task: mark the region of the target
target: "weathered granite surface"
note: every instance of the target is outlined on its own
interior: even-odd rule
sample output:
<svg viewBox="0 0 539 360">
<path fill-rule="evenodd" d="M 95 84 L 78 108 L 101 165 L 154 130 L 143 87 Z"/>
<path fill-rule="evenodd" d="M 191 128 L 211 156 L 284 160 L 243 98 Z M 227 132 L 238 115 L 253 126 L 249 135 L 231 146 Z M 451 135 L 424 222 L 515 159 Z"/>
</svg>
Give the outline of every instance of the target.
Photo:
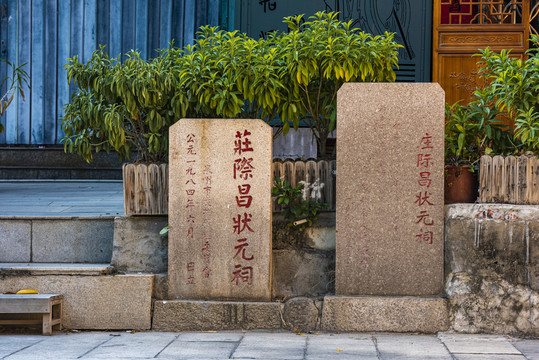
<svg viewBox="0 0 539 360">
<path fill-rule="evenodd" d="M 272 299 L 283 299 L 301 296 L 317 298 L 318 297 L 334 291 L 334 266 L 335 256 L 334 251 L 323 251 L 284 249 L 282 250 L 273 250 L 272 255 L 273 262 L 272 271 Z M 154 287 L 154 299 L 159 300 L 171 300 L 168 291 L 168 287 L 169 277 L 167 273 L 155 274 Z"/>
<path fill-rule="evenodd" d="M 335 225 L 336 220 L 335 216 L 335 212 L 322 212 L 317 215 L 318 219 L 310 226 L 302 230 L 286 226 L 288 222 L 281 215 L 274 216 L 272 232 L 273 238 L 273 249 L 308 249 L 330 251 L 335 251 L 335 240 L 336 236 Z"/>
<path fill-rule="evenodd" d="M 446 206 L 445 264 L 447 277 L 445 289 L 449 301 L 450 316 L 453 329 L 460 332 L 477 333 L 485 333 L 539 335 L 539 210 L 537 206 L 498 204 L 455 204 Z"/>
<path fill-rule="evenodd" d="M 357 296 L 353 297 L 341 296 L 326 296 L 324 299 L 321 329 L 325 331 L 359 331 L 409 332 L 434 333 L 447 330 L 449 327 L 447 305 L 447 300 L 440 298 L 410 297 L 370 296 Z"/>
<path fill-rule="evenodd" d="M 13 218 L 0 220 L 0 262 L 32 262 L 55 263 L 109 263 L 112 255 L 113 229 L 113 219 L 105 217 L 99 218 L 92 217 L 90 218 L 69 218 L 57 219 L 53 218 L 45 219 L 19 219 Z"/>
<path fill-rule="evenodd" d="M 109 263 L 111 259 L 114 228 L 113 219 L 87 218 L 59 220 L 54 219 L 32 220 L 32 262 L 56 262 L 60 263 L 64 262 L 95 263 Z"/>
<path fill-rule="evenodd" d="M 84 276 L 56 275 L 44 275 L 42 276 L 5 276 L 0 282 L 0 293 L 13 292 L 23 289 L 34 289 L 41 293 L 55 293 L 64 295 L 63 320 L 64 328 L 71 329 L 151 329 L 151 300 L 153 280 L 153 275 Z"/>
<path fill-rule="evenodd" d="M 322 302 L 311 298 L 301 297 L 295 297 L 283 303 L 279 302 L 240 302 L 218 301 L 195 301 L 183 300 L 155 301 L 152 330 L 165 331 L 211 330 L 258 329 L 287 329 L 298 332 L 306 332 L 319 329 L 322 309 Z"/>
<path fill-rule="evenodd" d="M 511 284 L 528 286 L 535 291 L 539 291 L 539 210 L 538 206 L 498 204 L 454 204 L 446 206 L 445 249 L 445 268 L 446 274 L 463 272 L 471 275 L 488 276 L 500 276 Z"/>
<path fill-rule="evenodd" d="M 158 234 L 167 223 L 167 216 L 123 216 L 121 217 L 116 217 L 114 223 L 114 235 L 113 250 L 111 264 L 120 272 L 131 272 L 160 273 L 167 272 L 168 268 L 168 237 Z"/>
<path fill-rule="evenodd" d="M 539 293 L 525 286 L 510 283 L 499 276 L 493 275 L 487 276 L 471 275 L 467 273 L 449 274 L 445 289 L 449 300 L 450 320 L 452 327 L 455 331 L 469 333 L 485 333 L 539 336 Z"/>
<path fill-rule="evenodd" d="M 168 273 L 162 273 L 160 274 L 154 274 L 154 282 L 152 299 L 157 300 L 168 300 Z"/>
<path fill-rule="evenodd" d="M 286 327 L 292 331 L 301 332 L 308 332 L 316 330 L 320 328 L 320 322 L 322 311 L 322 302 L 306 297 L 296 297 L 287 301 L 284 306 L 284 318 L 286 322 Z"/>
<path fill-rule="evenodd" d="M 7 220 L 2 220 L 0 223 L 0 262 L 27 262 L 31 261 L 31 221 Z"/>
<path fill-rule="evenodd" d="M 254 301 L 269 300 L 271 295 L 271 245 L 272 129 L 261 120 L 243 119 L 183 119 L 170 127 L 169 184 L 169 293 L 171 298 L 188 299 L 250 300 Z"/>
<path fill-rule="evenodd" d="M 154 307 L 153 330 L 165 331 L 188 330 L 196 330 L 200 331 L 207 330 L 255 329 L 278 329 L 282 327 L 281 317 L 283 304 L 276 302 L 242 302 L 208 301 L 170 300 L 168 301 L 156 301 Z"/>
<path fill-rule="evenodd" d="M 301 296 L 317 297 L 334 291 L 334 280 L 335 258 L 334 251 L 312 251 L 288 249 L 286 250 L 273 250 L 273 276 L 272 293 L 274 298 L 279 298 Z"/>
<path fill-rule="evenodd" d="M 337 159 L 338 167 L 337 186 L 336 295 L 389 295 L 440 296 L 443 288 L 443 234 L 444 218 L 443 179 L 444 157 L 444 92 L 437 83 L 347 83 L 339 90 L 337 104 L 337 120 L 339 135 L 337 141 Z"/>
</svg>

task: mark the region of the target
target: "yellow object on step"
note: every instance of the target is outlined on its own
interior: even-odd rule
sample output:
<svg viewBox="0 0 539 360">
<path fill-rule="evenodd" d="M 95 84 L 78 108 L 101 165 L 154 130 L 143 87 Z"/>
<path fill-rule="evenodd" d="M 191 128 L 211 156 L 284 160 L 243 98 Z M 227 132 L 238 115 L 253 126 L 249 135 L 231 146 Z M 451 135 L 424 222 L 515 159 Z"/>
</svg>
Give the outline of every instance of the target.
<svg viewBox="0 0 539 360">
<path fill-rule="evenodd" d="M 39 294 L 39 292 L 33 289 L 25 289 L 18 291 L 17 294 Z"/>
</svg>

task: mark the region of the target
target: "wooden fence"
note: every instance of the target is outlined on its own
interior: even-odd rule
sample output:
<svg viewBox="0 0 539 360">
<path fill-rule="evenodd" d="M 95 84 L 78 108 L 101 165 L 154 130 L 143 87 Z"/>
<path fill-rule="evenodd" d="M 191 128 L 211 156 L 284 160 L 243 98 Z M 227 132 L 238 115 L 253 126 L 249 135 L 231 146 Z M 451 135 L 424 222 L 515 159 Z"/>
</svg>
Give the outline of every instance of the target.
<svg viewBox="0 0 539 360">
<path fill-rule="evenodd" d="M 123 175 L 124 211 L 126 215 L 164 215 L 168 213 L 168 164 L 149 164 L 151 165 L 129 163 L 123 165 L 122 169 Z"/>
<path fill-rule="evenodd" d="M 530 156 L 524 155 L 519 157 L 511 156 L 504 157 L 498 156 L 491 157 L 486 155 L 481 158 L 480 165 L 479 198 L 480 202 L 492 203 L 529 204 L 539 204 L 539 159 L 535 156 Z"/>
<path fill-rule="evenodd" d="M 124 195 L 124 209 L 126 214 L 131 215 L 166 215 L 168 211 L 168 164 L 155 165 L 133 164 L 123 164 Z M 321 200 L 329 205 L 322 210 L 335 212 L 336 176 L 336 161 L 313 161 L 289 161 L 273 160 L 272 174 L 281 178 L 286 179 L 295 187 L 298 183 L 304 183 L 304 198 L 312 201 Z M 282 208 L 275 199 L 273 203 L 273 212 L 280 212 Z"/>
<path fill-rule="evenodd" d="M 324 160 L 316 161 L 286 161 L 274 160 L 272 168 L 273 177 L 277 176 L 288 180 L 294 188 L 298 183 L 303 182 L 304 186 L 304 198 L 311 200 L 320 200 L 328 204 L 328 207 L 323 210 L 335 211 L 336 205 L 335 199 L 336 197 L 336 160 L 328 161 Z M 274 201 L 273 210 L 277 212 L 283 208 Z"/>
</svg>

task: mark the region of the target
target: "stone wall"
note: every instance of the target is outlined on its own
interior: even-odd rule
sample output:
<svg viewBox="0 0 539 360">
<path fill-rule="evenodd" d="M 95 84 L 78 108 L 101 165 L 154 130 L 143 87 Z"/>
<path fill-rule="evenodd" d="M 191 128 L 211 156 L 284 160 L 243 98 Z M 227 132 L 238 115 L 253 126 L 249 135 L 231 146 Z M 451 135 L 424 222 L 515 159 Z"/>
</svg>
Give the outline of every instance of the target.
<svg viewBox="0 0 539 360">
<path fill-rule="evenodd" d="M 515 206 L 495 204 L 458 204 L 446 206 L 445 239 L 445 295 L 449 303 L 450 327 L 458 332 L 539 335 L 539 209 L 531 206 Z M 283 220 L 276 217 L 274 221 L 273 236 L 274 275 L 273 280 L 273 300 L 283 300 L 303 296 L 322 299 L 324 295 L 334 293 L 335 239 L 335 213 L 324 213 L 315 225 L 303 232 L 289 229 Z M 162 277 L 156 284 L 156 299 L 166 300 L 166 290 L 159 292 L 160 287 L 166 286 L 166 277 Z M 313 324 L 297 328 L 312 328 Z M 302 320 L 315 317 L 308 316 Z"/>
<path fill-rule="evenodd" d="M 300 296 L 317 297 L 334 292 L 335 246 L 335 212 L 329 212 L 320 214 L 318 221 L 305 231 L 290 229 L 282 218 L 276 216 L 273 222 L 273 262 L 272 299 L 282 299 Z M 167 237 L 159 235 L 159 231 L 166 225 L 166 216 L 152 216 L 148 217 L 128 216 L 115 218 L 112 264 L 119 273 L 147 273 L 158 274 L 154 287 L 154 297 L 159 300 L 167 300 L 168 284 L 167 274 L 168 258 Z"/>
<path fill-rule="evenodd" d="M 534 206 L 494 204 L 457 204 L 446 206 L 445 223 L 445 296 L 449 300 L 449 327 L 458 332 L 527 335 L 539 336 L 539 208 Z M 281 319 L 278 327 L 294 329 L 320 329 L 325 295 L 334 294 L 335 254 L 335 213 L 322 213 L 318 222 L 304 231 L 291 230 L 284 220 L 275 215 L 273 223 L 273 272 L 272 299 L 275 305 L 276 316 Z M 140 273 L 153 274 L 153 299 L 157 307 L 168 303 L 168 249 L 166 237 L 159 235 L 159 231 L 167 222 L 166 217 L 131 217 L 116 217 L 114 228 L 114 246 L 108 245 L 112 250 L 112 262 L 118 272 L 127 274 Z M 3 291 L 12 290 L 4 287 L 16 277 L 5 276 Z M 81 328 L 89 327 L 75 321 L 70 325 Z M 176 328 L 177 324 L 163 324 L 163 329 Z M 173 303 L 170 311 L 185 305 Z M 23 285 L 13 284 L 13 290 Z"/>
<path fill-rule="evenodd" d="M 114 230 L 114 217 L 88 217 L 80 218 L 72 217 L 60 218 L 4 217 L 0 222 L 0 263 L 20 262 L 51 263 L 110 263 L 112 254 L 112 241 Z"/>
<path fill-rule="evenodd" d="M 445 248 L 445 264 L 446 280 L 445 291 L 448 297 L 450 306 L 450 320 L 454 329 L 458 332 L 539 335 L 539 208 L 532 206 L 497 204 L 456 204 L 446 206 Z"/>
</svg>

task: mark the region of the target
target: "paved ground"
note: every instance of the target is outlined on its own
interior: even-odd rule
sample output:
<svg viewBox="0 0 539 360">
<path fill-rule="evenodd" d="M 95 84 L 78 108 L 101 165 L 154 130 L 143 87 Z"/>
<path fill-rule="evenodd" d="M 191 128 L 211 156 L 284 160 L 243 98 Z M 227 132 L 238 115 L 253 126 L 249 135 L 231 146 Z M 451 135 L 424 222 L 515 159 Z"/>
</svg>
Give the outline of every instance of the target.
<svg viewBox="0 0 539 360">
<path fill-rule="evenodd" d="M 46 216 L 59 217 L 109 216 L 124 215 L 122 181 L 107 180 L 101 181 L 69 180 L 26 180 L 14 181 L 0 180 L 0 217 L 13 216 L 40 217 Z"/>
<path fill-rule="evenodd" d="M 37 335 L 0 335 L 0 358 L 12 360 L 19 359 L 29 360 L 36 359 L 223 359 L 263 359 L 267 360 L 306 359 L 314 360 L 319 359 L 452 359 L 472 360 L 481 359 L 539 359 L 539 340 L 527 340 L 495 335 L 470 335 L 445 333 L 437 335 L 381 334 L 369 334 L 349 333 L 339 334 L 321 333 L 300 335 L 288 332 L 250 331 L 226 331 L 222 332 L 194 332 L 172 333 L 146 332 L 87 332 L 59 334 L 48 337 Z"/>
</svg>

